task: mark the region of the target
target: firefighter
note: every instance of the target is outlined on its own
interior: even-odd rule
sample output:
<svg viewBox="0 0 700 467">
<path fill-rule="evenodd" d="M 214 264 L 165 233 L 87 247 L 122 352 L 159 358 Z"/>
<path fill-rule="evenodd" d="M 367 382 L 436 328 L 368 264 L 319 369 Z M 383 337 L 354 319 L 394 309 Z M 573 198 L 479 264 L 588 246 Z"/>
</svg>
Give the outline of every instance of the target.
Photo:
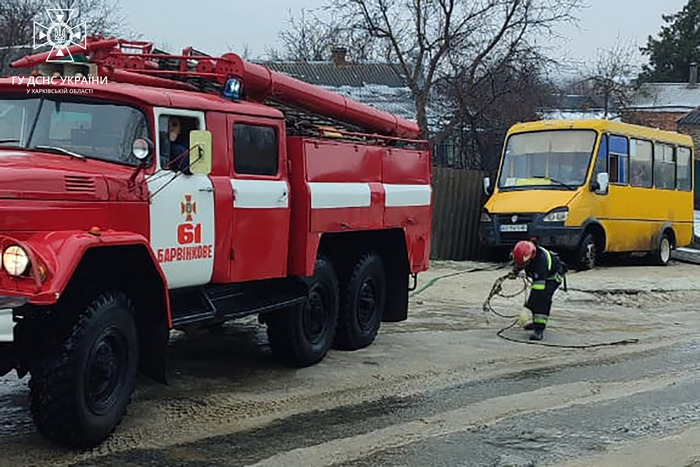
<svg viewBox="0 0 700 467">
<path fill-rule="evenodd" d="M 513 249 L 512 255 L 515 266 L 509 276 L 514 279 L 522 269 L 533 280 L 532 290 L 525 305 L 532 313 L 533 321 L 523 326 L 527 330 L 531 330 L 530 340 L 542 340 L 544 330 L 548 322 L 549 318 L 553 295 L 564 279 L 565 267 L 557 255 L 531 241 L 519 241 Z"/>
</svg>

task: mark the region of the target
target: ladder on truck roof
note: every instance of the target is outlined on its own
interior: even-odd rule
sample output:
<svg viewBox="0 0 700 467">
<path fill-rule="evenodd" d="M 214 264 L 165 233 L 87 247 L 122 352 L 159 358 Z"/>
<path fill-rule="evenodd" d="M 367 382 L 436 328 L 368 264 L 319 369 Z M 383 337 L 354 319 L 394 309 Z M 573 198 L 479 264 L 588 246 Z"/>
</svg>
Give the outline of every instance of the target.
<svg viewBox="0 0 700 467">
<path fill-rule="evenodd" d="M 112 81 L 183 90 L 216 93 L 235 101 L 243 97 L 248 100 L 267 103 L 280 109 L 287 117 L 289 132 L 305 136 L 326 136 L 333 135 L 351 139 L 371 140 L 392 145 L 425 146 L 425 141 L 420 141 L 420 131 L 417 123 L 400 118 L 392 114 L 355 101 L 346 97 L 247 61 L 232 53 L 227 53 L 219 57 L 212 57 L 191 47 L 185 48 L 179 56 L 156 50 L 152 42 L 96 37 L 90 37 L 85 48 L 74 46 L 67 48 L 71 55 L 84 55 L 90 63 L 95 65 L 100 76 L 105 76 Z M 45 63 L 49 52 L 23 57 L 10 65 L 15 68 L 29 68 Z"/>
</svg>

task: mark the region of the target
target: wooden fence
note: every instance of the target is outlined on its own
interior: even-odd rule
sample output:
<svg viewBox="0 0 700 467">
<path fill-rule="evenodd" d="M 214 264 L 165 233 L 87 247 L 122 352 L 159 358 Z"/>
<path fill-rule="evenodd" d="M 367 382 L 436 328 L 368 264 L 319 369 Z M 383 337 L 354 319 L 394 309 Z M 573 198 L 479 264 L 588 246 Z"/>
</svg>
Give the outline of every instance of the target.
<svg viewBox="0 0 700 467">
<path fill-rule="evenodd" d="M 470 259 L 484 259 L 484 249 L 479 241 L 478 232 L 479 220 L 482 206 L 486 199 L 483 190 L 483 182 L 484 172 L 471 170 L 462 170 L 447 168 L 433 168 L 434 209 L 431 248 L 431 259 L 465 260 Z"/>
</svg>

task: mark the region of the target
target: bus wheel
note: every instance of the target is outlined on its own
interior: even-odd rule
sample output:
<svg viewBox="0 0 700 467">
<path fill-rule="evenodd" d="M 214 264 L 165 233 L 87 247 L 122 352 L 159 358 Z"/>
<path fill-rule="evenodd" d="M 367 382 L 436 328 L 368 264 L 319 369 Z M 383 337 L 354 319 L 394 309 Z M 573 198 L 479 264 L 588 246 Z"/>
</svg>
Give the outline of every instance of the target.
<svg viewBox="0 0 700 467">
<path fill-rule="evenodd" d="M 671 252 L 673 247 L 671 239 L 668 233 L 664 232 L 659 243 L 658 249 L 651 254 L 653 263 L 656 265 L 664 266 L 667 265 L 670 260 L 671 256 Z"/>
<path fill-rule="evenodd" d="M 598 256 L 598 250 L 595 237 L 592 233 L 586 233 L 583 238 L 579 246 L 576 257 L 577 270 L 588 270 L 595 267 Z"/>
</svg>

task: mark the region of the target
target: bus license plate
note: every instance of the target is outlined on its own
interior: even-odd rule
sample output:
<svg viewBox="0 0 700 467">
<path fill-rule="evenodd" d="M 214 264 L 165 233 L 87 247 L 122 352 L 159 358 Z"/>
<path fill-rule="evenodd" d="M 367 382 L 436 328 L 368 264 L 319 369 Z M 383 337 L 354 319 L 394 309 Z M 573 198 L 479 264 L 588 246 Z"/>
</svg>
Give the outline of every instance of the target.
<svg viewBox="0 0 700 467">
<path fill-rule="evenodd" d="M 528 224 L 515 224 L 511 225 L 501 225 L 500 227 L 500 231 L 503 232 L 526 232 L 528 228 Z"/>
</svg>

